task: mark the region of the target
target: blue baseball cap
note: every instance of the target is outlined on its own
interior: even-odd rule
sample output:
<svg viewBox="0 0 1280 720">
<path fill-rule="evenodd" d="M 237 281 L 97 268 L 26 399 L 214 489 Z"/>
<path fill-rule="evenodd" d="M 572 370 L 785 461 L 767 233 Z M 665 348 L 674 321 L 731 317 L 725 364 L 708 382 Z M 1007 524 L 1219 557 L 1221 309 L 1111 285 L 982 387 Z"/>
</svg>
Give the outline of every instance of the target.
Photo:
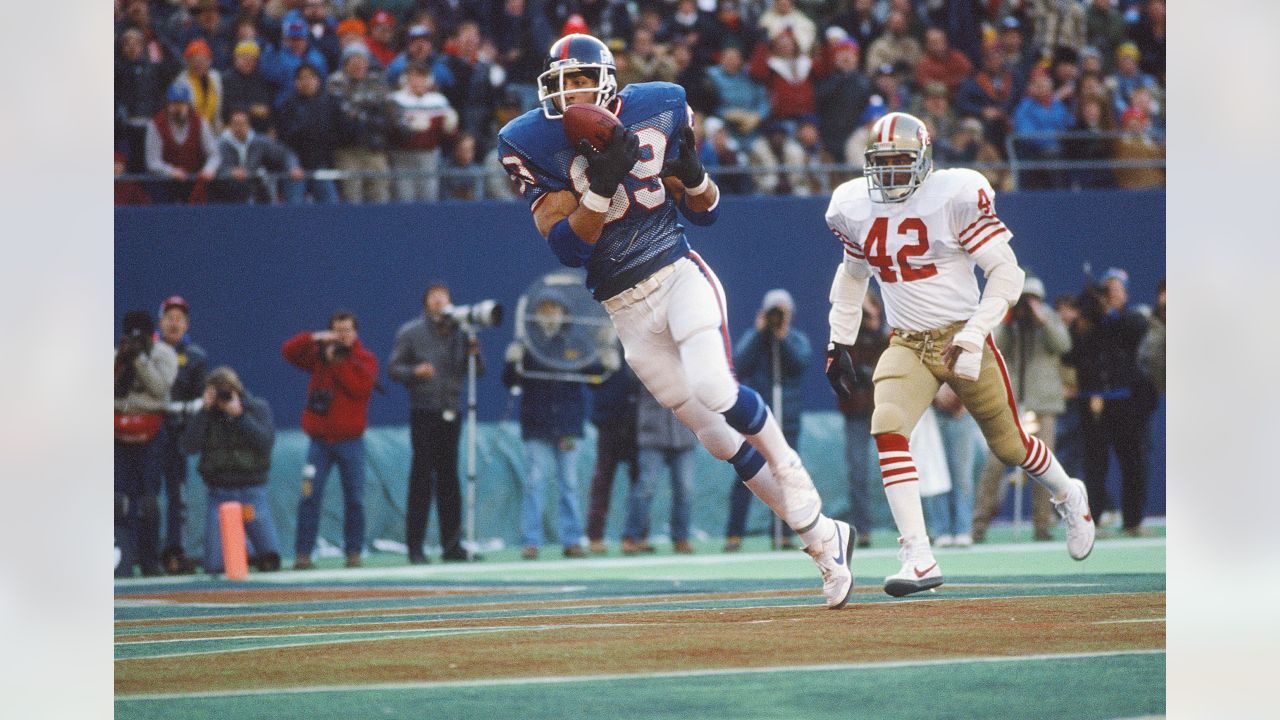
<svg viewBox="0 0 1280 720">
<path fill-rule="evenodd" d="M 1100 280 L 1103 284 L 1112 279 L 1117 280 L 1127 289 L 1129 278 L 1129 274 L 1124 269 L 1112 267 L 1106 270 L 1102 275 Z"/>
<path fill-rule="evenodd" d="M 307 37 L 307 30 L 306 23 L 299 18 L 287 18 L 282 24 L 282 37 L 289 39 L 298 39 Z"/>
<path fill-rule="evenodd" d="M 182 102 L 191 103 L 193 100 L 191 89 L 186 85 L 182 84 L 173 84 L 168 88 L 166 96 L 167 102 Z"/>
</svg>

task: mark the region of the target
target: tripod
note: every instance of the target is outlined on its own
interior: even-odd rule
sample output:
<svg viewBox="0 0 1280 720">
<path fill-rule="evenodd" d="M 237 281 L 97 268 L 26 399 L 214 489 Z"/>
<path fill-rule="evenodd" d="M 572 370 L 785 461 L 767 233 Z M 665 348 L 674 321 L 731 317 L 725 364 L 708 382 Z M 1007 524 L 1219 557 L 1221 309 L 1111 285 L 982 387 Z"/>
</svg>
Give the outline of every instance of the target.
<svg viewBox="0 0 1280 720">
<path fill-rule="evenodd" d="M 477 342 L 475 328 L 468 322 L 461 322 L 460 329 L 466 334 L 467 360 L 467 395 L 466 434 L 466 506 L 465 529 L 466 544 L 464 548 L 470 557 L 477 551 L 475 530 L 476 479 L 477 475 L 476 462 L 477 453 L 476 418 L 476 391 L 477 361 L 476 354 L 471 350 Z"/>
</svg>

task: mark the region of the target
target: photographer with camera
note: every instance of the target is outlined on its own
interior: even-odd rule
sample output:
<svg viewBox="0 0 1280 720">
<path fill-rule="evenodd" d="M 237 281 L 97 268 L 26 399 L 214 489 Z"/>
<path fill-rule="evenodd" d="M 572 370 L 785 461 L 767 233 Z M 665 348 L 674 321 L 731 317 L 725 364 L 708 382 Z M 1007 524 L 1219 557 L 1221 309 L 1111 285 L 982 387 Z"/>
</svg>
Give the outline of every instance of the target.
<svg viewBox="0 0 1280 720">
<path fill-rule="evenodd" d="M 306 403 L 301 422 L 303 430 L 311 439 L 303 474 L 297 521 L 294 569 L 313 568 L 311 557 L 316 541 L 325 482 L 333 465 L 338 466 L 344 500 L 344 546 L 347 567 L 361 566 L 365 526 L 363 499 L 365 472 L 365 449 L 362 437 L 367 426 L 368 404 L 376 382 L 378 367 L 377 358 L 362 345 L 358 337 L 356 316 L 351 311 L 339 310 L 331 316 L 328 330 L 298 333 L 282 345 L 282 354 L 289 363 L 311 374 Z"/>
<path fill-rule="evenodd" d="M 768 291 L 764 297 L 753 329 L 746 331 L 735 346 L 733 362 L 739 381 L 752 388 L 771 388 L 770 394 L 762 393 L 766 402 L 774 409 L 780 401 L 783 410 L 778 416 L 786 442 L 798 452 L 803 396 L 803 377 L 810 364 L 812 356 L 811 343 L 806 334 L 790 327 L 795 308 L 791 293 L 781 288 Z M 740 548 L 753 494 L 736 475 L 730 493 L 725 550 L 732 552 Z M 794 533 L 789 525 L 782 523 L 782 549 L 794 548 Z"/>
<path fill-rule="evenodd" d="M 251 561 L 261 572 L 280 569 L 279 547 L 266 489 L 274 436 L 274 429 L 270 407 L 265 400 L 248 394 L 234 369 L 223 366 L 210 372 L 203 388 L 202 409 L 189 418 L 181 438 L 182 453 L 200 455 L 197 468 L 207 487 L 204 553 L 204 569 L 211 574 L 223 572 L 224 564 L 219 518 L 219 506 L 226 502 L 238 502 L 243 506 L 245 533 L 254 551 Z"/>
<path fill-rule="evenodd" d="M 200 410 L 208 367 L 206 352 L 188 338 L 190 307 L 182 296 L 174 295 L 162 301 L 159 318 L 159 340 L 173 348 L 177 358 L 177 376 L 170 390 L 170 404 L 165 423 L 167 438 L 164 443 L 162 468 L 166 500 L 164 544 L 161 560 L 168 574 L 181 574 L 191 572 L 193 567 L 183 548 L 183 534 L 187 516 L 184 495 L 188 474 L 187 459 L 179 446 L 188 418 Z"/>
<path fill-rule="evenodd" d="M 115 577 L 131 577 L 135 563 L 146 577 L 163 574 L 158 555 L 160 520 L 158 500 L 165 440 L 164 415 L 169 399 L 170 390 L 178 371 L 177 356 L 169 345 L 154 342 L 154 323 L 149 312 L 137 310 L 125 313 L 122 322 L 122 335 L 117 343 L 114 364 L 114 517 L 116 543 L 121 555 L 115 570 Z"/>
<path fill-rule="evenodd" d="M 521 396 L 520 420 L 526 469 L 522 482 L 522 502 L 520 522 L 523 559 L 536 560 L 543 540 L 543 516 L 544 484 L 548 478 L 555 478 L 559 497 L 558 514 L 563 557 L 584 558 L 586 553 L 581 543 L 583 532 L 581 506 L 577 485 L 577 463 L 586 415 L 586 395 L 584 381 L 552 379 L 554 368 L 539 360 L 527 346 L 526 342 L 535 342 L 553 357 L 569 357 L 578 351 L 570 342 L 568 312 L 569 300 L 556 289 L 545 289 L 533 303 L 533 330 L 538 336 L 512 342 L 506 352 L 502 382 Z M 606 369 L 602 362 L 581 371 L 586 374 Z"/>
<path fill-rule="evenodd" d="M 416 565 L 428 562 L 423 546 L 432 500 L 436 502 L 443 561 L 466 561 L 472 558 L 460 544 L 461 494 L 458 473 L 458 451 L 461 434 L 460 399 L 467 372 L 468 355 L 477 357 L 477 374 L 483 374 L 484 367 L 478 342 L 468 338 L 457 320 L 446 312 L 452 305 L 449 289 L 443 282 L 430 283 L 423 297 L 423 313 L 398 329 L 388 367 L 389 377 L 407 387 L 410 398 L 410 424 L 412 455 L 406 504 L 405 531 L 409 562 Z"/>
</svg>

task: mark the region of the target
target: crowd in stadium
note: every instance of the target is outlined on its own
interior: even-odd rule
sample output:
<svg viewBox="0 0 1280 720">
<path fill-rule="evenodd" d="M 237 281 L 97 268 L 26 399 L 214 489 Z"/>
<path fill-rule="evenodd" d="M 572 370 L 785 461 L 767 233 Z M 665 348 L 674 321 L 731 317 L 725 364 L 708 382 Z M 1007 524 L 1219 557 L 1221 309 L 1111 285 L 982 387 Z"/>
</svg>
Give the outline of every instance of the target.
<svg viewBox="0 0 1280 720">
<path fill-rule="evenodd" d="M 1164 180 L 1165 0 L 361 0 L 115 0 L 115 163 L 117 204 L 176 202 L 375 202 L 514 197 L 494 151 L 497 130 L 519 113 L 538 107 L 537 79 L 548 47 L 565 33 L 589 33 L 606 41 L 614 52 L 619 85 L 657 80 L 681 84 L 693 110 L 704 163 L 726 193 L 817 194 L 861 168 L 866 127 L 887 112 L 902 110 L 922 117 L 933 133 L 937 163 L 981 168 L 997 189 L 1161 186 Z M 1010 161 L 1034 163 L 1015 174 Z"/>
</svg>

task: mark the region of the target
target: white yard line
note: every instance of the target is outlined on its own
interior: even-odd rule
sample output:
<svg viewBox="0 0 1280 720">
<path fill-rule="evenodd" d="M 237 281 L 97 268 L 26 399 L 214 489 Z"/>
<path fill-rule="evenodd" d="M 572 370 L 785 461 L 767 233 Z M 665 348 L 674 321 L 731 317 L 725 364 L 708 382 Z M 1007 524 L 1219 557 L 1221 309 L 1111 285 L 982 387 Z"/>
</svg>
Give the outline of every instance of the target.
<svg viewBox="0 0 1280 720">
<path fill-rule="evenodd" d="M 517 678 L 494 678 L 473 680 L 355 685 L 323 685 L 276 689 L 254 689 L 185 693 L 147 694 L 116 696 L 116 702 L 277 695 L 292 695 L 318 693 L 445 689 L 603 682 L 743 675 L 889 669 L 995 663 L 1036 662 L 1148 655 L 1163 655 L 1166 651 L 1162 650 L 1131 650 L 1085 653 L 1043 654 L 1016 656 L 976 656 L 940 659 L 832 664 L 800 666 L 793 665 L 746 668 L 713 669 L 585 676 L 548 676 Z"/>
<path fill-rule="evenodd" d="M 727 554 L 717 553 L 690 556 L 618 557 L 529 561 L 490 562 L 389 567 L 341 568 L 299 571 L 283 570 L 272 573 L 254 573 L 244 582 L 251 585 L 287 585 L 320 582 L 351 582 L 375 579 L 431 579 L 438 576 L 471 577 L 518 573 L 522 575 L 564 571 L 568 568 L 581 569 L 616 568 L 624 561 L 627 568 L 722 565 L 769 562 L 811 562 L 801 551 L 790 555 L 770 551 L 766 552 Z M 958 549 L 940 549 L 937 554 L 946 555 L 953 553 L 962 555 L 1063 553 L 1062 543 L 1029 543 L 984 544 Z M 208 576 L 188 575 L 157 578 L 124 578 L 114 581 L 117 588 L 140 588 L 158 585 L 182 585 L 208 582 Z M 1131 539 L 1127 538 L 1097 540 L 1098 547 L 1114 544 L 1129 548 L 1165 546 L 1165 537 Z M 855 550 L 854 558 L 897 558 L 897 548 Z"/>
</svg>

